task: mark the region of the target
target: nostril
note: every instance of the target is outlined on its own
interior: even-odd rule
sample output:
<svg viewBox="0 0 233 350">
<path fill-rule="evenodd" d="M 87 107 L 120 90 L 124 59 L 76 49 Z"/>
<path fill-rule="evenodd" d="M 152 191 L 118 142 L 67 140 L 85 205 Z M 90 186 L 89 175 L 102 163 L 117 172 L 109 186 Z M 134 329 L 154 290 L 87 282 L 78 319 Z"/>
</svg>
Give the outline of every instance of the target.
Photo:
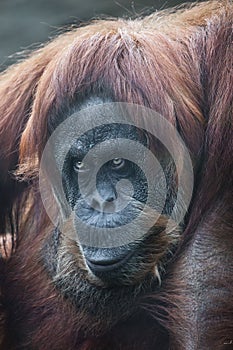
<svg viewBox="0 0 233 350">
<path fill-rule="evenodd" d="M 110 196 L 106 198 L 105 201 L 108 202 L 113 202 L 116 198 L 114 196 Z"/>
</svg>

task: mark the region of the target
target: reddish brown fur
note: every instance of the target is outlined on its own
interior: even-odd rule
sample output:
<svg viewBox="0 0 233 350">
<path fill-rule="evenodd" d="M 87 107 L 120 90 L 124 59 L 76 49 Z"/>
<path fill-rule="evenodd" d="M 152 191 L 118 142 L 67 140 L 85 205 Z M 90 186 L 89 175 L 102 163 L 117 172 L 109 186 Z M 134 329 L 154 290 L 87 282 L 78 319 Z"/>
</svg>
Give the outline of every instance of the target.
<svg viewBox="0 0 233 350">
<path fill-rule="evenodd" d="M 2 286 L 2 314 L 4 335 L 1 350 L 17 349 L 116 350 L 168 349 L 169 343 L 172 349 L 224 349 L 224 340 L 233 339 L 233 231 L 232 180 L 233 176 L 232 87 L 232 22 L 233 8 L 231 2 L 213 1 L 175 12 L 161 12 L 141 20 L 129 21 L 119 20 L 99 21 L 90 25 L 62 35 L 41 49 L 35 52 L 27 59 L 3 72 L 0 79 L 0 230 L 2 234 L 10 232 L 17 233 L 17 248 L 10 260 L 0 262 Z M 60 295 L 50 282 L 40 260 L 40 250 L 51 229 L 51 225 L 43 208 L 38 191 L 38 162 L 48 137 L 47 121 L 51 116 L 62 111 L 66 103 L 90 91 L 97 93 L 105 88 L 110 91 L 116 101 L 126 101 L 148 106 L 160 113 L 178 127 L 196 163 L 196 184 L 188 223 L 180 246 L 160 290 L 142 300 L 142 310 L 140 316 L 115 327 L 111 332 L 98 339 L 87 339 L 78 331 L 80 319 L 84 318 L 88 327 L 91 322 L 86 316 L 76 312 Z M 24 183 L 16 182 L 11 175 L 20 161 L 19 173 L 24 177 Z"/>
</svg>

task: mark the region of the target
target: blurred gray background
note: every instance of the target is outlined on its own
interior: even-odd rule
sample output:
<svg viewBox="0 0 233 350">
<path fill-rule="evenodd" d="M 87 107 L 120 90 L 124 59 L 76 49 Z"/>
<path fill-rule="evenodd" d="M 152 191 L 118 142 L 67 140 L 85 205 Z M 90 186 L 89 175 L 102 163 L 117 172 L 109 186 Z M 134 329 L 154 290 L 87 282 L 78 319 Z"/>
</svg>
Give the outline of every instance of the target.
<svg viewBox="0 0 233 350">
<path fill-rule="evenodd" d="M 99 16 L 132 16 L 139 15 L 143 13 L 149 13 L 153 10 L 170 7 L 181 2 L 181 0 L 173 0 L 171 1 L 159 0 L 65 0 L 0 0 L 0 71 L 8 65 L 12 63 L 17 59 L 17 55 L 12 55 L 18 52 L 38 46 L 39 43 L 43 42 L 56 35 L 62 27 L 69 25 L 73 23 L 77 24 L 88 21 Z"/>
</svg>

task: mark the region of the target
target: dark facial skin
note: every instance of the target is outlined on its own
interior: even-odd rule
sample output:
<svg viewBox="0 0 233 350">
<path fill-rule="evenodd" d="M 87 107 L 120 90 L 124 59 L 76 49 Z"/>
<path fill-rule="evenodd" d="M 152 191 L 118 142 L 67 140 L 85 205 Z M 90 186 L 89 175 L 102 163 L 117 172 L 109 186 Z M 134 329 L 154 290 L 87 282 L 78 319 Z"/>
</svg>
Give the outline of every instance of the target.
<svg viewBox="0 0 233 350">
<path fill-rule="evenodd" d="M 96 181 L 96 192 L 91 193 L 89 204 L 85 197 L 81 194 L 78 186 L 81 180 L 88 194 L 93 190 L 89 188 L 89 183 L 93 175 L 92 168 L 95 161 L 94 156 L 90 159 L 90 164 L 83 159 L 93 146 L 104 141 L 109 141 L 120 138 L 129 139 L 139 142 L 147 147 L 148 140 L 145 134 L 141 133 L 133 126 L 118 124 L 100 126 L 88 132 L 79 139 L 71 148 L 64 165 L 63 178 L 63 182 L 67 199 L 75 213 L 81 220 L 92 227 L 105 228 L 113 228 L 121 226 L 124 231 L 124 225 L 130 223 L 139 213 L 136 203 L 144 204 L 147 196 L 147 182 L 144 174 L 138 166 L 127 159 L 119 158 L 114 158 L 105 163 L 98 171 Z M 120 268 L 125 264 L 132 254 L 133 247 L 129 244 L 112 248 L 101 248 L 82 246 L 87 265 L 96 276 L 101 276 L 103 279 L 114 280 L 118 277 Z M 130 199 L 132 203 L 127 205 L 127 207 L 121 210 L 116 203 L 116 199 L 120 202 L 129 197 L 127 183 L 117 192 L 116 187 L 118 182 L 123 179 L 128 179 L 133 187 L 133 195 Z M 84 180 L 80 179 L 80 174 L 84 175 Z M 106 152 L 106 149 L 100 152 Z"/>
<path fill-rule="evenodd" d="M 107 248 L 103 247 L 89 246 L 81 243 L 78 238 L 70 238 L 56 229 L 45 247 L 46 265 L 50 272 L 56 285 L 65 296 L 75 304 L 78 309 L 93 317 L 93 334 L 98 334 L 98 312 L 102 313 L 106 323 L 111 325 L 133 313 L 142 295 L 156 288 L 160 277 L 160 265 L 166 262 L 177 241 L 179 235 L 178 230 L 168 235 L 163 231 L 166 224 L 165 218 L 171 213 L 176 197 L 176 192 L 174 168 L 168 153 L 164 148 L 156 155 L 166 175 L 167 197 L 162 213 L 162 219 L 145 234 L 139 235 L 138 239 L 122 245 Z M 147 199 L 148 191 L 147 180 L 143 171 L 135 164 L 126 158 L 120 157 L 108 157 L 108 161 L 102 165 L 97 173 L 96 184 L 96 190 L 92 193 L 89 187 L 90 180 L 93 175 L 93 164 L 95 164 L 95 154 L 86 162 L 84 158 L 89 151 L 102 142 L 111 143 L 111 140 L 126 139 L 138 142 L 149 149 L 152 138 L 148 133 L 133 126 L 124 124 L 107 124 L 95 128 L 87 132 L 76 140 L 72 145 L 65 159 L 62 175 L 63 187 L 67 200 L 75 216 L 89 227 L 93 229 L 100 229 L 121 227 L 124 234 L 124 225 L 133 222 L 143 209 Z M 157 199 L 162 186 L 159 178 L 155 177 L 154 192 Z M 122 179 L 130 181 L 132 188 L 130 193 L 126 181 L 117 192 L 117 183 Z M 121 195 L 123 200 L 127 197 L 128 205 L 122 209 L 117 207 L 116 198 L 120 203 Z M 79 188 L 80 181 L 82 186 L 89 195 L 89 204 Z M 74 226 L 78 237 L 80 228 L 74 219 Z M 141 225 L 133 227 L 139 234 L 142 229 Z M 101 151 L 104 159 L 107 147 L 103 147 Z"/>
</svg>

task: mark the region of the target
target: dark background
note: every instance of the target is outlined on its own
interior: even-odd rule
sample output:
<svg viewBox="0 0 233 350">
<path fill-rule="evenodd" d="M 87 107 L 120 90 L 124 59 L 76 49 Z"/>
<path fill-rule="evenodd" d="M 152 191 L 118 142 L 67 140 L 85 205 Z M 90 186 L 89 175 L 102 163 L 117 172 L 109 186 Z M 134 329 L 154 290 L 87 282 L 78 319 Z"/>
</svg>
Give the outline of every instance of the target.
<svg viewBox="0 0 233 350">
<path fill-rule="evenodd" d="M 18 52 L 36 47 L 39 43 L 43 42 L 56 35 L 62 27 L 69 25 L 73 23 L 78 24 L 100 16 L 127 16 L 132 17 L 145 13 L 149 13 L 153 10 L 169 7 L 180 3 L 180 0 L 165 1 L 165 0 L 68 0 L 0 0 L 0 71 L 17 59 L 17 55 L 11 56 Z"/>
</svg>

